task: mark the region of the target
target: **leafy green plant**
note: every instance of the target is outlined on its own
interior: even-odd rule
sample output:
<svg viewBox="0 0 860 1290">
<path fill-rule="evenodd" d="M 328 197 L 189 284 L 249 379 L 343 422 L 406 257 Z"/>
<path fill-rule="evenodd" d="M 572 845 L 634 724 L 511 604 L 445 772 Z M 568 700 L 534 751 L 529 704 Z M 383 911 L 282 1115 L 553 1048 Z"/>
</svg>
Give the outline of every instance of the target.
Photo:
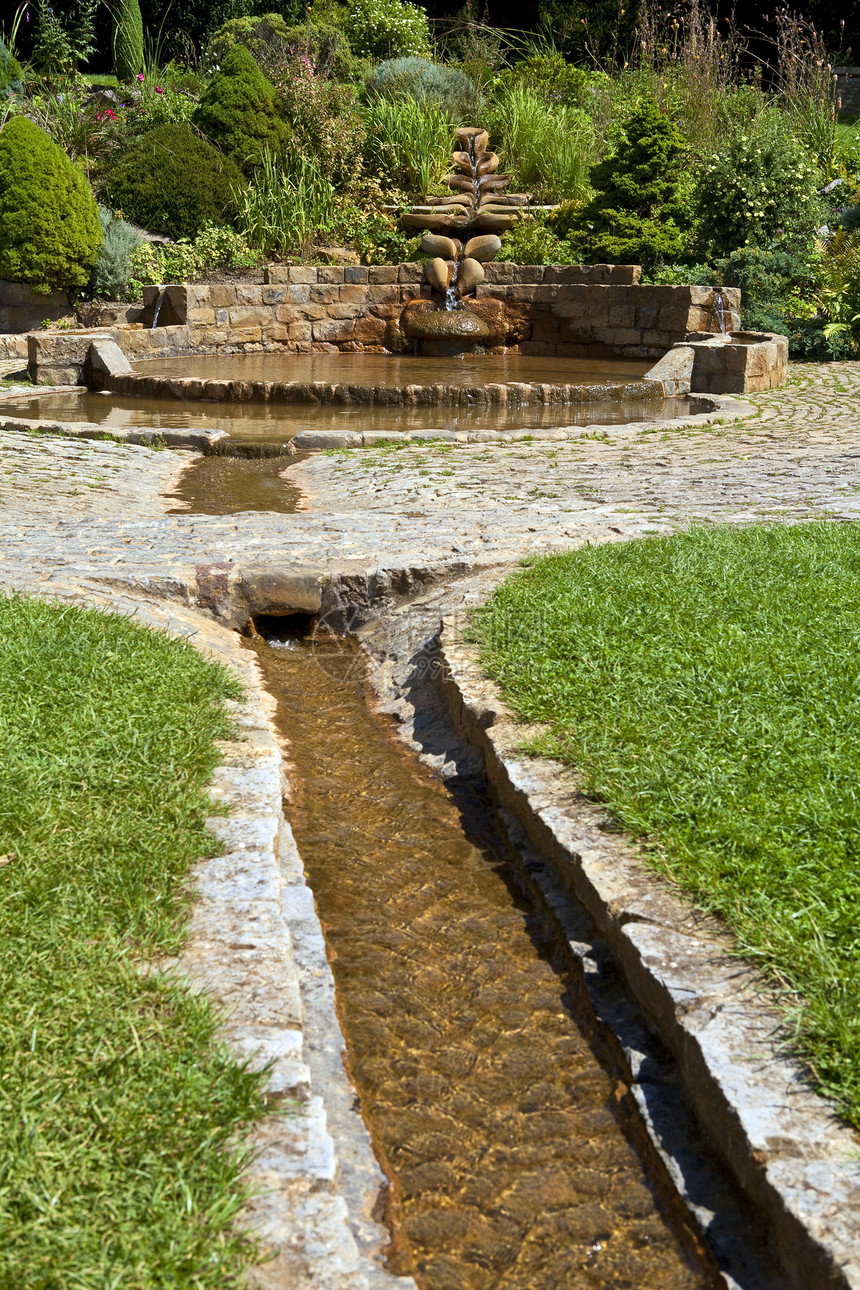
<svg viewBox="0 0 860 1290">
<path fill-rule="evenodd" d="M 526 265 L 573 263 L 575 259 L 570 243 L 558 237 L 542 212 L 536 212 L 532 222 L 520 222 L 503 234 L 501 250 L 496 258 L 503 261 Z"/>
<path fill-rule="evenodd" d="M 21 67 L 17 60 L 13 57 L 5 44 L 0 39 L 0 99 L 8 98 L 21 92 L 23 88 Z"/>
<path fill-rule="evenodd" d="M 317 72 L 307 56 L 301 55 L 288 60 L 277 79 L 277 87 L 281 96 L 284 114 L 292 129 L 292 152 L 303 156 L 310 163 L 315 163 L 343 194 L 352 190 L 358 181 L 362 165 L 365 127 L 357 106 L 355 87 L 328 78 Z"/>
<path fill-rule="evenodd" d="M 725 141 L 722 147 L 704 163 L 699 173 L 693 203 L 698 223 L 697 239 L 709 256 L 725 256 L 746 245 L 763 245 L 778 237 L 795 238 L 808 244 L 824 213 L 816 194 L 817 169 L 803 146 L 789 130 L 780 112 L 772 107 Z"/>
<path fill-rule="evenodd" d="M 35 36 L 32 55 L 33 65 L 44 75 L 51 78 L 74 73 L 80 63 L 85 62 L 95 50 L 95 13 L 97 0 L 49 0 L 34 0 L 35 18 Z"/>
<path fill-rule="evenodd" d="M 421 103 L 411 98 L 395 101 L 383 95 L 373 95 L 361 110 L 366 129 L 365 162 L 369 171 L 378 175 L 382 184 L 422 196 L 427 194 L 448 168 L 456 124 L 443 109 L 432 103 Z"/>
<path fill-rule="evenodd" d="M 243 237 L 233 229 L 206 224 L 194 239 L 182 239 L 167 245 L 142 242 L 134 249 L 130 257 L 127 293 L 130 299 L 140 298 L 143 286 L 174 282 L 192 281 L 217 268 L 243 269 L 256 267 L 261 261 L 261 254 L 251 249 Z"/>
<path fill-rule="evenodd" d="M 237 224 L 248 243 L 265 255 L 284 255 L 301 250 L 318 230 L 331 222 L 335 207 L 335 193 L 332 185 L 315 164 L 300 154 L 288 155 L 283 170 L 271 154 L 264 153 L 251 181 L 237 196 L 238 207 Z"/>
<path fill-rule="evenodd" d="M 625 125 L 625 137 L 614 154 L 593 168 L 589 177 L 597 193 L 581 210 L 563 209 L 552 222 L 557 234 L 576 241 L 586 262 L 637 263 L 650 267 L 683 258 L 686 250 L 683 229 L 685 215 L 681 200 L 681 162 L 685 147 L 683 136 L 671 120 L 661 112 L 653 100 L 643 100 L 630 115 Z"/>
<path fill-rule="evenodd" d="M 415 56 L 429 56 L 431 43 L 426 11 L 421 6 L 409 3 L 405 0 L 348 0 L 348 20 L 347 31 L 352 47 L 360 56 L 381 59 Z"/>
<path fill-rule="evenodd" d="M 144 66 L 144 48 L 142 19 L 138 0 L 114 0 L 115 8 L 113 15 L 114 22 L 113 41 L 115 73 L 120 81 L 129 81 L 140 73 Z"/>
<path fill-rule="evenodd" d="M 599 153 L 599 146 L 591 117 L 581 109 L 553 104 L 523 82 L 514 82 L 498 98 L 486 115 L 493 140 L 505 167 L 513 172 L 518 188 L 532 193 L 537 199 L 552 202 L 573 200 L 582 201 L 590 191 L 589 172 Z"/>
<path fill-rule="evenodd" d="M 510 67 L 499 74 L 498 85 L 503 91 L 513 85 L 526 86 L 548 105 L 579 108 L 587 107 L 594 85 L 605 80 L 605 74 L 591 72 L 572 65 L 557 51 L 535 51 L 518 60 Z"/>
<path fill-rule="evenodd" d="M 382 61 L 374 70 L 368 81 L 370 91 L 395 99 L 411 98 L 422 104 L 434 103 L 449 115 L 455 115 L 464 105 L 473 101 L 476 89 L 473 81 L 462 71 L 435 63 L 425 58 L 411 56 Z"/>
<path fill-rule="evenodd" d="M 102 239 L 97 206 L 84 175 L 35 123 L 20 115 L 9 121 L 0 133 L 0 278 L 30 284 L 35 290 L 47 293 L 57 288 L 85 286 Z"/>
<path fill-rule="evenodd" d="M 247 171 L 252 170 L 264 152 L 278 156 L 289 145 L 291 130 L 281 114 L 281 106 L 274 87 L 261 71 L 244 45 L 235 44 L 225 56 L 220 70 L 213 76 L 192 119 L 195 126 Z"/>
<path fill-rule="evenodd" d="M 267 13 L 260 16 L 249 16 L 231 19 L 214 35 L 207 50 L 205 65 L 210 74 L 219 70 L 225 56 L 237 42 L 247 48 L 266 75 L 275 81 L 288 64 L 299 58 L 307 59 L 316 74 L 336 80 L 352 80 L 360 75 L 365 64 L 353 54 L 344 31 L 330 24 L 314 20 L 290 26 L 279 13 Z"/>
<path fill-rule="evenodd" d="M 132 275 L 132 255 L 143 242 L 140 231 L 105 207 L 99 206 L 99 217 L 102 230 L 102 241 L 92 273 L 90 285 L 94 294 L 114 299 L 122 298 Z"/>
<path fill-rule="evenodd" d="M 194 133 L 189 124 L 162 124 L 139 137 L 123 154 L 110 174 L 104 193 L 112 206 L 141 227 L 173 237 L 193 237 L 208 222 L 222 224 L 229 221 L 236 209 L 236 193 L 242 190 L 242 176 L 234 162 Z"/>
<path fill-rule="evenodd" d="M 403 230 L 395 219 L 385 212 L 370 213 L 365 209 L 344 205 L 337 208 L 327 232 L 335 238 L 351 244 L 360 257 L 362 264 L 371 265 L 389 265 L 417 261 L 420 257 L 420 238 Z"/>
</svg>

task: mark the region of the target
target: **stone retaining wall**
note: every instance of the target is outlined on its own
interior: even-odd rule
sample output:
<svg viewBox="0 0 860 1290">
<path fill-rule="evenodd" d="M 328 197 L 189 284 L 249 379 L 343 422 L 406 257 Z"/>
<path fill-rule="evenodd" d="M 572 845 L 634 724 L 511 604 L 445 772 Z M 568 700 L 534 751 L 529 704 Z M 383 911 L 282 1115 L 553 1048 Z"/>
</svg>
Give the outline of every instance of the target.
<svg viewBox="0 0 860 1290">
<path fill-rule="evenodd" d="M 843 113 L 860 113 L 860 67 L 852 66 L 839 66 L 832 69 L 835 81 L 835 92 Z"/>
<path fill-rule="evenodd" d="M 50 294 L 36 294 L 28 285 L 0 279 L 0 334 L 25 332 L 40 326 L 44 320 L 56 320 L 72 313 L 68 291 L 57 291 Z"/>
<path fill-rule="evenodd" d="M 144 295 L 144 320 L 151 323 L 159 296 L 163 294 L 159 320 L 188 328 L 186 352 L 276 348 L 290 352 L 385 352 L 399 348 L 396 321 L 408 301 L 432 296 L 430 288 L 422 282 L 423 264 L 414 263 L 395 266 L 269 266 L 264 285 L 222 284 L 146 288 Z M 512 325 L 507 347 L 524 354 L 586 358 L 657 358 L 688 334 L 717 330 L 714 290 L 703 286 L 642 286 L 639 266 L 522 266 L 502 263 L 486 265 L 486 281 L 477 289 L 476 301 L 501 300 Z M 731 288 L 722 292 L 728 328 L 739 326 L 740 291 Z M 151 351 L 157 332 L 171 329 L 156 327 L 152 335 L 121 346 L 132 357 Z"/>
</svg>

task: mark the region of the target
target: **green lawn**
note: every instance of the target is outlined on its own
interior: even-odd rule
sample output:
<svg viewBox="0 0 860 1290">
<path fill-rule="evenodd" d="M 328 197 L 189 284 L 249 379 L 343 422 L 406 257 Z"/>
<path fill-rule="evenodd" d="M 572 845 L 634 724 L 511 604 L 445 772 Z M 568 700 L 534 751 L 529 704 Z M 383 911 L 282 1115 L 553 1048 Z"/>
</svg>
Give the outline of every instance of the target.
<svg viewBox="0 0 860 1290">
<path fill-rule="evenodd" d="M 207 1004 L 164 978 L 139 972 L 141 960 L 178 949 L 186 906 L 180 886 L 190 864 L 215 845 L 204 829 L 206 784 L 218 759 L 215 740 L 230 733 L 222 699 L 240 692 L 229 674 L 190 647 L 120 618 L 21 598 L 0 597 L 0 1275 L 3 1290 L 143 1290 L 234 1286 L 246 1248 L 229 1227 L 241 1199 L 240 1158 L 226 1145 L 236 1127 L 264 1112 L 258 1077 L 243 1071 L 212 1039 L 215 1018 Z"/>
<path fill-rule="evenodd" d="M 538 560 L 506 582 L 472 620 L 485 665 L 520 718 L 545 725 L 527 750 L 560 758 L 578 770 L 588 794 L 608 807 L 628 830 L 646 843 L 646 854 L 701 905 L 726 919 L 740 948 L 788 988 L 788 1022 L 821 1090 L 836 1097 L 848 1119 L 860 1122 L 860 526 L 816 523 L 802 525 L 698 528 L 682 535 L 601 546 Z"/>
</svg>

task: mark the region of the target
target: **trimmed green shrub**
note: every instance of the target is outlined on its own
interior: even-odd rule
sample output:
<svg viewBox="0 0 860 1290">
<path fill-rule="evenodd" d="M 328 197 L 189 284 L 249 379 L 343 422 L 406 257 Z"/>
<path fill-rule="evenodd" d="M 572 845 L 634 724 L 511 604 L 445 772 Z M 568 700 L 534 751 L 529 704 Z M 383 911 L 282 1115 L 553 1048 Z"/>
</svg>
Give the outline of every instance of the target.
<svg viewBox="0 0 860 1290">
<path fill-rule="evenodd" d="M 426 11 L 420 6 L 409 3 L 405 0 L 349 0 L 348 7 L 349 20 L 347 31 L 353 50 L 363 57 L 386 59 L 410 56 L 429 56 L 431 42 Z"/>
<path fill-rule="evenodd" d="M 281 114 L 281 105 L 275 88 L 262 72 L 245 46 L 237 43 L 225 56 L 220 71 L 213 76 L 192 119 L 194 125 L 246 170 L 252 169 L 266 150 L 277 158 L 289 144 L 291 131 Z"/>
<path fill-rule="evenodd" d="M 11 97 L 12 93 L 20 93 L 23 88 L 21 67 L 17 60 L 13 57 L 4 43 L 0 39 L 0 99 Z"/>
<path fill-rule="evenodd" d="M 132 275 L 132 259 L 134 252 L 144 243 L 140 231 L 105 207 L 101 205 L 98 209 L 103 238 L 92 273 L 91 288 L 94 294 L 116 299 L 123 296 Z"/>
<path fill-rule="evenodd" d="M 681 162 L 685 147 L 683 136 L 673 122 L 661 112 L 653 100 L 643 100 L 631 113 L 626 124 L 626 136 L 616 153 L 591 169 L 591 182 L 597 193 L 580 211 L 561 210 L 552 222 L 557 235 L 575 240 L 584 262 L 639 263 L 647 267 L 685 258 L 685 241 L 682 230 L 685 215 L 680 196 Z"/>
<path fill-rule="evenodd" d="M 0 134 L 0 278 L 28 284 L 37 291 L 46 293 L 59 288 L 85 286 L 102 239 L 97 206 L 84 175 L 37 125 L 21 115 L 8 121 Z"/>
<path fill-rule="evenodd" d="M 112 206 L 141 227 L 173 237 L 194 237 L 205 223 L 228 224 L 236 211 L 234 191 L 243 184 L 241 173 L 233 161 L 216 150 L 209 142 L 200 138 L 187 123 L 161 125 L 141 136 L 123 154 L 111 173 L 104 194 Z"/>
<path fill-rule="evenodd" d="M 377 66 L 368 81 L 369 89 L 393 99 L 411 98 L 421 103 L 434 103 L 451 113 L 456 111 L 461 105 L 474 99 L 476 87 L 467 75 L 460 70 L 443 66 L 424 58 L 410 56 L 385 60 Z"/>
<path fill-rule="evenodd" d="M 587 103 L 591 88 L 597 82 L 607 80 L 604 74 L 590 72 L 567 62 L 560 52 L 550 53 L 536 53 L 520 60 L 499 75 L 499 83 L 504 87 L 514 84 L 525 85 L 550 104 L 572 107 L 584 107 Z"/>
<path fill-rule="evenodd" d="M 739 130 L 701 169 L 694 195 L 694 208 L 698 218 L 699 240 L 709 256 L 725 256 L 746 245 L 763 245 L 776 237 L 797 238 L 808 243 L 825 215 L 815 190 L 819 181 L 813 161 L 785 123 L 782 113 L 772 108 Z"/>
<path fill-rule="evenodd" d="M 268 13 L 261 16 L 230 19 L 212 38 L 207 53 L 206 64 L 210 72 L 218 72 L 227 53 L 238 43 L 245 46 L 266 75 L 275 80 L 288 64 L 297 58 L 307 58 L 317 73 L 342 81 L 355 80 L 363 74 L 365 64 L 353 54 L 346 36 L 342 30 L 329 24 L 314 21 L 296 25 L 288 25 L 279 13 Z"/>
<path fill-rule="evenodd" d="M 120 81 L 129 81 L 144 69 L 144 48 L 142 19 L 138 0 L 115 0 L 113 41 L 114 51 L 115 74 Z"/>
</svg>

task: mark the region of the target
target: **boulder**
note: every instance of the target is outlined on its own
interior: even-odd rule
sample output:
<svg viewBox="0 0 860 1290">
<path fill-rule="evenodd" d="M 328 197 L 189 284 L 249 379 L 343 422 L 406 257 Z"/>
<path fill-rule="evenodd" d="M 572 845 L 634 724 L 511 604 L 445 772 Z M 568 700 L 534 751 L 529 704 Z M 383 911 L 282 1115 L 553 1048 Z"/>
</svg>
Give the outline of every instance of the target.
<svg viewBox="0 0 860 1290">
<path fill-rule="evenodd" d="M 464 251 L 465 256 L 481 263 L 486 263 L 495 259 L 501 249 L 501 239 L 492 233 L 471 238 L 466 244 Z"/>
<path fill-rule="evenodd" d="M 478 260 L 466 257 L 460 263 L 456 281 L 456 289 L 460 296 L 473 292 L 484 280 L 484 271 L 482 265 Z"/>
<path fill-rule="evenodd" d="M 444 260 L 451 260 L 456 261 L 460 253 L 462 246 L 460 242 L 439 234 L 427 233 L 421 238 L 421 251 L 433 257 L 440 257 Z"/>
</svg>

